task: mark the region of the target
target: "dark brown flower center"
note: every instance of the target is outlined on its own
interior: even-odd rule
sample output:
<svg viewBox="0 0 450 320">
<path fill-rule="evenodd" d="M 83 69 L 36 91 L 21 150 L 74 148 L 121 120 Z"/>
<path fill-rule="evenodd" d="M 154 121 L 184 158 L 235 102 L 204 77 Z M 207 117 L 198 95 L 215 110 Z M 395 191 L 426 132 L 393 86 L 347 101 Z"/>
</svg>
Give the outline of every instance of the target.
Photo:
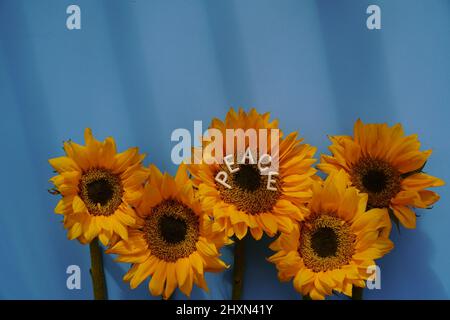
<svg viewBox="0 0 450 320">
<path fill-rule="evenodd" d="M 103 205 L 107 204 L 111 199 L 114 194 L 114 187 L 111 182 L 103 178 L 98 180 L 93 181 L 87 184 L 87 190 L 88 198 L 94 202 Z"/>
<path fill-rule="evenodd" d="M 165 200 L 152 209 L 151 213 L 146 217 L 144 229 L 145 237 L 151 253 L 160 259 L 169 262 L 173 262 L 181 258 L 188 257 L 192 252 L 196 251 L 196 245 L 199 235 L 199 226 L 200 222 L 199 218 L 194 211 L 184 204 L 176 200 Z"/>
<path fill-rule="evenodd" d="M 401 190 L 401 177 L 399 172 L 389 163 L 381 159 L 365 157 L 362 157 L 357 163 L 353 165 L 351 172 L 351 179 L 353 184 L 362 192 L 367 193 L 369 197 L 368 202 L 369 207 L 374 208 L 379 208 L 388 207 L 392 198 Z"/>
<path fill-rule="evenodd" d="M 245 190 L 250 191 L 255 191 L 261 187 L 261 174 L 256 166 L 248 165 L 241 165 L 239 171 L 234 174 L 234 180 L 239 187 Z"/>
<path fill-rule="evenodd" d="M 367 190 L 371 192 L 378 193 L 382 191 L 386 188 L 388 178 L 385 173 L 384 171 L 375 169 L 370 171 L 369 171 L 362 177 L 362 181 L 363 185 Z"/>
<path fill-rule="evenodd" d="M 171 215 L 163 215 L 159 220 L 159 226 L 160 232 L 162 237 L 167 243 L 174 244 L 178 243 L 184 240 L 186 235 L 187 229 L 186 221 L 182 219 L 175 217 Z"/>
<path fill-rule="evenodd" d="M 328 227 L 323 227 L 316 230 L 311 236 L 311 246 L 315 253 L 316 252 L 318 256 L 323 258 L 333 256 L 336 254 L 338 246 L 338 238 L 335 232 L 332 228 Z"/>
<path fill-rule="evenodd" d="M 278 190 L 271 190 L 267 188 L 269 176 L 261 174 L 256 164 L 239 164 L 239 171 L 233 173 L 229 173 L 226 167 L 220 169 L 228 173 L 228 180 L 225 182 L 231 186 L 231 189 L 217 182 L 216 186 L 220 194 L 222 200 L 227 203 L 235 205 L 237 209 L 251 215 L 262 213 L 270 212 L 277 202 L 280 196 L 279 176 L 275 175 L 270 176 L 270 179 L 274 181 L 270 183 L 270 186 L 275 188 Z"/>
<path fill-rule="evenodd" d="M 351 231 L 348 223 L 332 214 L 323 214 L 319 215 L 313 214 L 302 225 L 300 235 L 300 242 L 298 251 L 303 260 L 306 267 L 316 272 L 337 269 L 350 262 L 353 255 L 356 237 Z"/>
<path fill-rule="evenodd" d="M 81 176 L 79 188 L 80 192 L 79 195 L 84 202 L 90 214 L 95 215 L 101 215 L 108 216 L 113 214 L 122 202 L 123 190 L 120 177 L 105 169 L 91 169 Z"/>
</svg>

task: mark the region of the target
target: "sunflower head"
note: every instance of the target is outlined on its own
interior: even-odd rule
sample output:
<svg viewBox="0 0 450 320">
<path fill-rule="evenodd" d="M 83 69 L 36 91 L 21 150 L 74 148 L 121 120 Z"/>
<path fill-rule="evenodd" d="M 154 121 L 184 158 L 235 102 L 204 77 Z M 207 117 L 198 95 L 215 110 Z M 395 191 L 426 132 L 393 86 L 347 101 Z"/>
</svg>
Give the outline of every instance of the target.
<svg viewBox="0 0 450 320">
<path fill-rule="evenodd" d="M 228 244 L 229 240 L 222 234 L 212 232 L 212 223 L 209 217 L 203 213 L 200 203 L 195 199 L 193 186 L 186 172 L 186 166 L 181 164 L 174 178 L 166 174 L 162 174 L 154 165 L 150 167 L 151 172 L 149 181 L 145 186 L 137 208 L 138 221 L 135 227 L 131 228 L 129 238 L 120 241 L 111 247 L 107 252 L 119 255 L 116 261 L 132 263 L 131 268 L 124 277 L 124 281 L 129 281 L 132 289 L 136 288 L 141 282 L 150 277 L 149 288 L 151 295 L 162 295 L 165 299 L 169 298 L 177 287 L 185 294 L 189 296 L 194 284 L 208 291 L 204 276 L 204 272 L 208 271 L 217 272 L 227 267 L 224 262 L 219 259 L 220 255 L 218 251 L 224 244 Z"/>
<path fill-rule="evenodd" d="M 308 295 L 313 299 L 323 299 L 335 291 L 351 296 L 353 286 L 365 287 L 364 281 L 371 275 L 367 268 L 375 265 L 374 260 L 381 257 L 393 248 L 392 242 L 388 239 L 390 230 L 389 216 L 381 209 L 373 209 L 366 212 L 367 195 L 358 192 L 357 188 L 351 187 L 344 171 L 334 172 L 323 183 L 315 182 L 313 196 L 309 205 L 310 215 L 306 217 L 304 221 L 299 223 L 291 234 L 283 234 L 270 246 L 276 253 L 272 256 L 268 260 L 276 265 L 280 281 L 288 281 L 292 279 L 295 289 L 303 295 Z"/>
<path fill-rule="evenodd" d="M 77 239 L 82 243 L 88 243 L 97 237 L 106 246 L 114 237 L 127 238 L 127 228 L 135 223 L 135 213 L 132 206 L 139 197 L 143 189 L 143 185 L 150 171 L 142 166 L 143 155 L 139 154 L 137 148 L 132 148 L 117 154 L 114 138 L 107 138 L 102 143 L 94 138 L 90 129 L 85 129 L 85 146 L 69 141 L 64 143 L 65 156 L 51 159 L 48 161 L 58 174 L 51 179 L 57 191 L 63 197 L 56 206 L 55 212 L 64 216 L 64 226 L 68 231 L 68 239 Z"/>
<path fill-rule="evenodd" d="M 417 135 L 405 136 L 401 125 L 399 124 L 389 127 L 385 124 L 364 124 L 359 119 L 354 126 L 354 136 L 330 136 L 332 144 L 329 148 L 333 155 L 322 155 L 318 168 L 326 173 L 330 173 L 339 170 L 344 170 L 352 184 L 360 191 L 368 194 L 368 207 L 373 208 L 379 208 L 389 212 L 393 218 L 407 228 L 416 228 L 416 215 L 411 208 L 427 208 L 439 200 L 439 195 L 426 188 L 441 186 L 445 183 L 440 179 L 427 174 L 422 171 L 428 158 L 431 154 L 431 150 L 420 151 L 420 144 Z"/>
<path fill-rule="evenodd" d="M 295 221 L 301 221 L 307 212 L 305 204 L 311 196 L 311 187 L 316 170 L 311 166 L 316 160 L 312 158 L 315 152 L 315 148 L 301 142 L 297 137 L 297 133 L 292 133 L 284 138 L 278 127 L 277 121 L 270 122 L 270 113 L 259 114 L 254 108 L 247 113 L 241 108 L 237 113 L 231 108 L 224 121 L 215 118 L 209 127 L 222 133 L 223 138 L 229 136 L 230 129 L 235 131 L 234 139 L 224 138 L 219 154 L 230 157 L 232 165 L 226 163 L 205 163 L 189 165 L 189 169 L 193 176 L 204 210 L 214 218 L 214 230 L 225 232 L 230 237 L 234 235 L 241 239 L 246 235 L 249 229 L 255 239 L 259 240 L 264 233 L 273 236 L 279 231 L 286 232 L 292 231 Z M 272 160 L 278 162 L 277 170 L 269 173 L 264 171 L 261 164 L 266 161 L 265 155 L 272 155 Z M 215 154 L 208 153 L 208 147 L 212 142 L 206 138 L 203 148 L 207 152 L 206 157 L 217 156 L 217 149 Z M 244 158 L 236 147 L 240 145 L 245 147 Z M 255 144 L 251 145 L 252 137 L 251 132 L 256 132 L 253 136 Z M 276 131 L 278 135 L 272 135 Z"/>
</svg>

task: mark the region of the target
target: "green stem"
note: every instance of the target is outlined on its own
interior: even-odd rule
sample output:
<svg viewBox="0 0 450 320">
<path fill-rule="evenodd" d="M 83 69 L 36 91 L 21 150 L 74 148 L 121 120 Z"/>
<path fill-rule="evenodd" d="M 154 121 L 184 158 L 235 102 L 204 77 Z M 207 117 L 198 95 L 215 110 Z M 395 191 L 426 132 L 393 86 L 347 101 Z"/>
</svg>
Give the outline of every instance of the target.
<svg viewBox="0 0 450 320">
<path fill-rule="evenodd" d="M 363 300 L 363 290 L 364 288 L 356 286 L 353 286 L 352 291 L 352 300 Z"/>
<path fill-rule="evenodd" d="M 235 243 L 234 252 L 234 262 L 233 277 L 232 300 L 240 300 L 242 294 L 243 280 L 245 261 L 245 244 L 243 240 L 236 239 Z"/>
<path fill-rule="evenodd" d="M 97 237 L 91 241 L 90 246 L 91 267 L 90 271 L 92 280 L 94 295 L 95 300 L 107 300 L 107 294 L 105 276 L 103 264 L 102 250 L 100 246 Z"/>
</svg>

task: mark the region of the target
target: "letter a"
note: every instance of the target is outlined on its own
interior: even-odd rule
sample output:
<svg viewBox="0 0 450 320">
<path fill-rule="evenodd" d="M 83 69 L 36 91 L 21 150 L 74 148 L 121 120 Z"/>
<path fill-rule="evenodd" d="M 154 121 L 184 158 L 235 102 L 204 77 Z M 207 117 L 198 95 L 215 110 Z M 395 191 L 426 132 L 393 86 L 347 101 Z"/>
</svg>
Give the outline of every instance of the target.
<svg viewBox="0 0 450 320">
<path fill-rule="evenodd" d="M 371 5 L 367 8 L 366 13 L 368 14 L 372 14 L 367 18 L 366 22 L 367 28 L 370 30 L 377 29 L 381 29 L 381 10 L 379 6 L 375 5 Z"/>
<path fill-rule="evenodd" d="M 366 272 L 369 276 L 367 279 L 367 288 L 371 290 L 374 289 L 381 289 L 381 269 L 376 265 L 372 265 L 367 267 Z"/>
<path fill-rule="evenodd" d="M 81 11 L 79 6 L 77 5 L 69 5 L 67 8 L 66 13 L 71 15 L 67 17 L 66 23 L 67 29 L 71 30 L 76 29 L 78 30 L 81 29 Z"/>
<path fill-rule="evenodd" d="M 69 290 L 77 289 L 81 289 L 81 271 L 79 266 L 75 265 L 71 265 L 67 267 L 66 273 L 71 275 L 67 278 L 66 283 L 66 285 Z"/>
</svg>

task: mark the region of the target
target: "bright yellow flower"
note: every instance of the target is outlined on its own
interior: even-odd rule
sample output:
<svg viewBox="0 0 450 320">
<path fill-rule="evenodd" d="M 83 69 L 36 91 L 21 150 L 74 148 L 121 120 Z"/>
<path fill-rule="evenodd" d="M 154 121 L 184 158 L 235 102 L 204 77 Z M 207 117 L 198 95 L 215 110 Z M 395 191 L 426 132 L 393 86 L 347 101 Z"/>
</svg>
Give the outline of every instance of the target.
<svg viewBox="0 0 450 320">
<path fill-rule="evenodd" d="M 242 164 L 235 163 L 233 170 L 240 168 L 238 172 L 231 172 L 225 164 L 210 164 L 206 163 L 189 165 L 189 169 L 193 176 L 204 210 L 214 218 L 214 230 L 225 232 L 230 237 L 234 235 L 241 239 L 246 235 L 249 228 L 253 237 L 259 241 L 264 232 L 270 236 L 274 236 L 278 231 L 287 232 L 292 231 L 295 221 L 301 221 L 307 212 L 305 204 L 311 197 L 311 187 L 314 175 L 316 171 L 311 165 L 316 161 L 312 158 L 316 149 L 300 142 L 295 131 L 284 138 L 279 130 L 279 139 L 273 144 L 277 150 L 272 150 L 271 135 L 271 130 L 278 129 L 278 121 L 269 121 L 270 113 L 259 114 L 254 108 L 247 113 L 240 109 L 237 113 L 231 108 L 224 122 L 214 118 L 209 128 L 219 130 L 225 138 L 227 129 L 241 129 L 245 131 L 249 129 L 267 129 L 267 154 L 274 154 L 278 150 L 278 158 L 279 168 L 273 186 L 275 190 L 268 190 L 268 175 L 261 174 L 256 164 L 250 164 L 250 160 Z M 225 171 L 228 176 L 227 183 L 231 188 L 222 185 L 214 179 L 220 171 Z M 227 155 L 228 144 L 228 139 L 223 139 L 223 154 Z M 246 148 L 251 146 L 249 139 L 244 139 Z M 253 162 L 262 161 L 257 154 Z M 235 139 L 234 148 L 241 142 Z M 263 135 L 257 135 L 258 142 Z M 238 155 L 233 154 L 235 161 Z"/>
<path fill-rule="evenodd" d="M 210 218 L 202 212 L 199 202 L 194 197 L 193 186 L 187 175 L 186 166 L 181 164 L 174 179 L 165 172 L 164 176 L 154 165 L 150 167 L 151 172 L 149 182 L 145 185 L 143 194 L 136 209 L 139 217 L 137 225 L 129 231 L 129 238 L 118 242 L 109 249 L 108 253 L 118 254 L 117 261 L 121 262 L 132 263 L 132 266 L 124 277 L 124 281 L 129 281 L 132 289 L 136 288 L 142 281 L 151 276 L 149 283 L 149 289 L 152 295 L 162 295 L 166 299 L 170 297 L 174 290 L 178 287 L 185 295 L 189 296 L 194 283 L 205 290 L 208 290 L 204 277 L 204 272 L 218 272 L 227 267 L 224 262 L 220 260 L 218 249 L 230 241 L 222 235 L 212 232 Z"/>
<path fill-rule="evenodd" d="M 100 142 L 93 137 L 91 130 L 87 128 L 85 132 L 86 147 L 70 141 L 63 143 L 66 156 L 50 159 L 49 162 L 58 174 L 51 180 L 62 197 L 55 209 L 56 213 L 64 215 L 64 226 L 68 231 L 68 239 L 78 239 L 82 244 L 90 243 L 96 236 L 106 246 L 112 238 L 120 237 L 126 239 L 128 235 L 127 228 L 135 223 L 135 213 L 131 206 L 137 198 L 139 198 L 143 188 L 143 183 L 147 179 L 149 172 L 141 163 L 145 155 L 138 154 L 138 148 L 132 148 L 120 153 L 116 153 L 116 147 L 114 139 L 110 137 L 106 138 L 104 142 Z"/>
<path fill-rule="evenodd" d="M 368 205 L 372 208 L 382 208 L 392 214 L 407 228 L 416 228 L 416 215 L 412 208 L 427 208 L 439 200 L 439 194 L 425 189 L 444 185 L 444 181 L 422 172 L 428 158 L 431 154 L 431 150 L 421 151 L 417 135 L 405 136 L 401 125 L 397 124 L 390 128 L 385 124 L 364 124 L 359 119 L 354 126 L 354 137 L 348 136 L 331 136 L 330 140 L 334 143 L 329 148 L 333 156 L 322 155 L 318 168 L 326 173 L 330 173 L 337 170 L 344 169 L 354 186 L 369 196 Z"/>
<path fill-rule="evenodd" d="M 295 289 L 303 295 L 308 295 L 313 299 L 323 299 L 334 291 L 351 296 L 353 286 L 364 287 L 367 279 L 372 275 L 367 268 L 375 265 L 374 260 L 381 257 L 393 248 L 392 242 L 388 239 L 391 225 L 388 216 L 383 210 L 373 209 L 366 212 L 367 194 L 359 193 L 355 187 L 349 187 L 349 182 L 344 172 L 332 172 L 323 184 L 316 182 L 313 188 L 313 196 L 309 205 L 310 215 L 289 234 L 283 234 L 269 247 L 277 252 L 267 260 L 275 264 L 278 270 L 278 276 L 281 281 L 288 281 L 292 279 Z"/>
</svg>

